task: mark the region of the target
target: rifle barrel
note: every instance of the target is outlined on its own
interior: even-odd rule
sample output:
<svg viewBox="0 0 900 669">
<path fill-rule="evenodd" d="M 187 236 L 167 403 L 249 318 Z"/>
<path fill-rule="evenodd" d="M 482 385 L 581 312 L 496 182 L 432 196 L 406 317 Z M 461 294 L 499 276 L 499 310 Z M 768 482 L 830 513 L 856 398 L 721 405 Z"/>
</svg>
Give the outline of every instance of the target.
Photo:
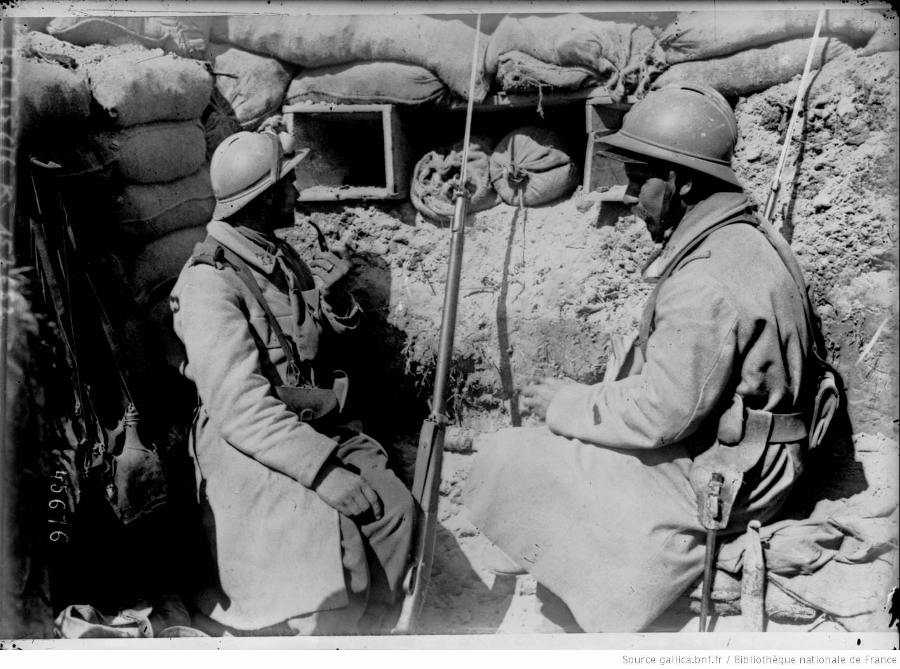
<svg viewBox="0 0 900 669">
<path fill-rule="evenodd" d="M 457 197 L 451 241 L 451 249 L 445 290 L 435 376 L 435 382 L 431 413 L 443 421 L 446 411 L 448 385 L 455 335 L 460 280 L 463 258 L 467 202 L 465 197 Z"/>
<path fill-rule="evenodd" d="M 816 44 L 820 31 L 821 26 L 826 10 L 822 9 L 819 13 L 811 43 L 788 128 L 787 133 L 771 185 L 764 211 L 764 217 L 767 221 L 771 222 L 778 193 L 780 189 L 780 182 L 793 132 L 794 126 L 805 95 L 808 77 L 815 51 Z"/>
</svg>

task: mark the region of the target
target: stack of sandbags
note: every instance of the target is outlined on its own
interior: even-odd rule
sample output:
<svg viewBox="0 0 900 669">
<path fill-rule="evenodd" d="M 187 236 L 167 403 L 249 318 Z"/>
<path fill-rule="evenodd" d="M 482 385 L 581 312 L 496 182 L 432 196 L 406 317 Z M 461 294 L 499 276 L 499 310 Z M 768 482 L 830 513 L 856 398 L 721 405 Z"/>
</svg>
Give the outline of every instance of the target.
<svg viewBox="0 0 900 669">
<path fill-rule="evenodd" d="M 110 276 L 114 293 L 131 303 L 112 307 L 145 315 L 167 316 L 157 306 L 167 303 L 168 293 L 195 244 L 205 237 L 205 224 L 211 219 L 215 201 L 208 173 L 207 146 L 202 118 L 213 91 L 212 78 L 204 63 L 138 44 L 74 46 L 43 34 L 26 40 L 21 52 L 31 57 L 22 73 L 49 71 L 41 80 L 53 82 L 27 98 L 35 114 L 64 110 L 71 116 L 89 114 L 81 127 L 59 124 L 50 142 L 43 136 L 26 139 L 33 152 L 45 164 L 55 163 L 62 166 L 55 170 L 72 226 L 79 241 L 79 254 L 113 258 L 99 263 L 122 276 Z M 55 33 L 83 43 L 100 35 L 104 42 L 115 41 L 102 30 L 136 30 L 136 26 L 94 22 L 56 29 Z M 80 83 L 63 88 L 57 81 Z M 54 33 L 55 19 L 47 28 Z"/>
<path fill-rule="evenodd" d="M 708 84 L 726 95 L 748 95 L 788 81 L 803 72 L 818 16 L 816 11 L 749 10 L 745 11 L 702 11 L 681 13 L 659 38 L 670 68 L 654 82 L 656 87 L 680 81 L 698 81 Z M 887 20 L 880 13 L 859 9 L 826 11 L 814 52 L 812 68 L 817 69 L 834 59 L 851 55 L 855 48 L 870 43 L 864 53 L 870 53 L 890 47 L 890 40 L 885 40 Z"/>
<path fill-rule="evenodd" d="M 215 42 L 270 56 L 303 67 L 300 78 L 310 78 L 309 82 L 297 82 L 289 96 L 294 101 L 336 101 L 354 103 L 392 98 L 404 102 L 410 82 L 424 81 L 427 87 L 433 87 L 435 78 L 457 96 L 467 99 L 476 31 L 461 21 L 411 15 L 347 16 L 270 16 L 249 15 L 228 17 L 212 23 L 211 38 Z M 478 69 L 474 96 L 475 102 L 484 100 L 490 85 L 489 73 L 482 68 L 487 39 L 483 37 L 479 41 Z M 416 89 L 410 104 L 419 104 L 429 96 Z M 380 69 L 352 67 L 364 63 L 381 63 Z M 397 64 L 417 66 L 417 70 L 389 67 Z M 343 69 L 323 69 L 338 65 L 349 66 Z"/>
<path fill-rule="evenodd" d="M 495 76 L 502 89 L 512 92 L 530 89 L 575 89 L 603 85 L 614 100 L 620 100 L 627 95 L 640 94 L 648 88 L 653 78 L 665 65 L 652 28 L 634 23 L 596 20 L 577 13 L 547 17 L 535 16 L 505 16 L 491 37 L 486 54 L 486 70 Z"/>
<path fill-rule="evenodd" d="M 19 104 L 18 132 L 22 140 L 48 133 L 53 134 L 54 129 L 65 126 L 77 132 L 90 116 L 91 93 L 87 80 L 77 69 L 75 54 L 81 55 L 81 50 L 36 32 L 28 32 L 23 35 L 17 44 L 17 58 L 14 62 L 18 86 Z"/>
</svg>

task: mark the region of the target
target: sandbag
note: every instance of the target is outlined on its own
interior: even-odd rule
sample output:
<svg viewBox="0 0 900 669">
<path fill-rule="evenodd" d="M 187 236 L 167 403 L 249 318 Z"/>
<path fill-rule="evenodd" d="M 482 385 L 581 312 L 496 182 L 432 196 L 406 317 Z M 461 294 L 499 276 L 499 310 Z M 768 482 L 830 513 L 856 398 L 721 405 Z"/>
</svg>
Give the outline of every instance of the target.
<svg viewBox="0 0 900 669">
<path fill-rule="evenodd" d="M 728 56 L 700 61 L 688 61 L 672 66 L 655 81 L 654 88 L 680 81 L 697 81 L 710 85 L 724 95 L 745 96 L 789 81 L 803 72 L 810 47 L 810 38 L 799 38 L 769 45 L 761 48 L 749 49 Z M 833 59 L 853 53 L 853 49 L 844 41 L 835 37 L 820 37 L 817 41 L 811 66 L 814 71 Z"/>
<path fill-rule="evenodd" d="M 27 17 L 17 19 L 17 24 L 23 31 L 46 32 L 48 24 L 52 21 L 52 17 Z"/>
<path fill-rule="evenodd" d="M 572 192 L 579 183 L 579 169 L 563 148 L 561 140 L 555 133 L 545 128 L 530 126 L 511 132 L 499 142 L 490 159 L 490 170 L 491 182 L 502 200 L 508 204 L 519 205 L 520 191 L 524 206 L 534 206 L 549 202 Z"/>
<path fill-rule="evenodd" d="M 546 63 L 516 50 L 500 55 L 496 78 L 502 90 L 509 92 L 515 92 L 541 90 L 545 87 L 549 89 L 575 90 L 598 85 L 597 79 L 593 72 L 587 68 L 574 66 L 560 66 Z"/>
<path fill-rule="evenodd" d="M 147 305 L 150 300 L 158 298 L 164 285 L 171 285 L 172 280 L 176 278 L 192 253 L 195 245 L 206 238 L 207 233 L 205 223 L 173 231 L 149 243 L 136 255 L 126 262 L 129 282 L 132 288 L 136 303 L 141 306 Z"/>
<path fill-rule="evenodd" d="M 89 88 L 85 80 L 70 70 L 58 64 L 20 59 L 16 61 L 17 76 L 19 89 L 19 126 L 23 136 L 30 132 L 34 128 L 58 123 L 64 121 L 69 123 L 89 118 L 91 97 Z"/>
<path fill-rule="evenodd" d="M 232 44 L 309 68 L 314 68 L 358 61 L 398 61 L 419 65 L 434 73 L 457 95 L 467 99 L 475 34 L 474 29 L 458 20 L 448 20 L 419 15 L 309 16 L 229 16 L 226 20 L 214 23 L 211 35 L 213 41 Z M 487 37 L 479 38 L 478 72 L 474 96 L 476 103 L 484 100 L 490 85 L 490 77 L 482 70 Z"/>
<path fill-rule="evenodd" d="M 94 44 L 116 44 L 136 42 L 189 58 L 202 58 L 208 42 L 211 18 L 199 16 L 182 16 L 176 17 L 56 17 L 45 27 L 48 33 L 60 39 L 82 46 Z"/>
<path fill-rule="evenodd" d="M 205 166 L 192 175 L 169 183 L 144 185 L 132 184 L 124 186 L 113 198 L 112 217 L 115 222 L 113 237 L 117 246 L 127 248 L 143 245 L 179 229 L 205 224 L 211 220 L 215 204 L 215 200 L 210 181 L 208 168 Z"/>
<path fill-rule="evenodd" d="M 700 11 L 679 13 L 675 21 L 660 35 L 659 42 L 663 46 L 668 63 L 672 65 L 687 61 L 700 60 L 727 55 L 794 37 L 812 36 L 818 17 L 818 11 L 796 10 L 768 10 L 764 11 L 748 10 L 744 11 Z M 836 34 L 852 40 L 867 40 L 886 20 L 877 13 L 859 9 L 833 9 L 826 12 L 821 28 L 822 33 Z"/>
<path fill-rule="evenodd" d="M 206 52 L 213 67 L 215 89 L 227 106 L 219 110 L 228 112 L 244 130 L 255 130 L 265 118 L 280 113 L 285 92 L 298 68 L 270 57 L 248 52 L 230 45 L 211 44 Z"/>
<path fill-rule="evenodd" d="M 463 142 L 459 141 L 451 147 L 435 150 L 428 153 L 419 160 L 414 169 L 410 191 L 411 202 L 417 210 L 427 217 L 438 220 L 453 217 L 455 209 L 455 186 L 460 174 Z M 485 210 L 499 203 L 499 198 L 491 183 L 490 176 L 490 155 L 493 143 L 488 137 L 470 137 L 466 176 L 467 188 L 471 196 L 468 206 L 468 211 L 473 212 Z"/>
<path fill-rule="evenodd" d="M 664 66 L 664 60 L 651 29 L 642 25 L 593 20 L 577 13 L 550 17 L 530 16 L 523 17 L 505 16 L 492 35 L 485 57 L 487 70 L 492 73 L 498 70 L 500 56 L 515 51 L 523 53 L 545 63 L 567 67 L 583 67 L 591 71 L 615 100 L 647 89 L 651 80 Z"/>
<path fill-rule="evenodd" d="M 868 56 L 883 52 L 897 51 L 900 50 L 900 33 L 896 19 L 892 22 L 884 22 L 875 33 L 870 38 L 864 48 L 860 51 L 859 55 Z"/>
<path fill-rule="evenodd" d="M 439 103 L 449 97 L 447 89 L 441 80 L 430 71 L 420 66 L 403 63 L 378 61 L 374 62 L 362 62 L 318 68 L 304 71 L 289 84 L 286 99 L 287 104 L 299 104 L 307 101 L 354 104 L 387 104 L 418 105 L 428 103 Z"/>
<path fill-rule="evenodd" d="M 229 105 L 226 101 L 219 102 L 220 95 L 215 89 L 210 103 L 210 107 L 205 114 L 203 121 L 206 145 L 206 160 L 210 160 L 216 149 L 227 137 L 241 130 L 240 125 L 236 119 L 226 111 Z"/>
<path fill-rule="evenodd" d="M 157 50 L 129 52 L 86 65 L 92 96 L 117 127 L 124 127 L 157 121 L 199 119 L 207 105 L 212 91 L 212 79 L 204 66 L 197 61 L 164 54 Z"/>
<path fill-rule="evenodd" d="M 162 122 L 132 126 L 121 131 L 100 133 L 88 138 L 103 148 L 108 161 L 115 163 L 115 169 L 121 179 L 132 183 L 149 184 L 173 181 L 194 174 L 205 163 L 206 147 L 203 125 L 198 121 Z"/>
</svg>

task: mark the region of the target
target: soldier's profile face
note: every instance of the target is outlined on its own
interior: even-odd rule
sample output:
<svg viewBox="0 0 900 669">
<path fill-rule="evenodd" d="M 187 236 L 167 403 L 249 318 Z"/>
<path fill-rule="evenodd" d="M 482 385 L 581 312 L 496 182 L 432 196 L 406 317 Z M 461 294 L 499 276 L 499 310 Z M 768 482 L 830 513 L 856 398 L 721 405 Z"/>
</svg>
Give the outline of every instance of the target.
<svg viewBox="0 0 900 669">
<path fill-rule="evenodd" d="M 644 221 L 655 241 L 662 231 L 668 176 L 658 169 L 654 169 L 650 166 L 630 163 L 625 163 L 625 171 L 628 181 L 624 202 L 632 207 L 633 214 Z"/>
<path fill-rule="evenodd" d="M 272 225 L 273 229 L 278 229 L 287 227 L 291 227 L 294 223 L 294 210 L 298 195 L 298 192 L 292 179 L 285 177 L 272 187 L 272 203 L 270 212 L 268 218 Z"/>
</svg>

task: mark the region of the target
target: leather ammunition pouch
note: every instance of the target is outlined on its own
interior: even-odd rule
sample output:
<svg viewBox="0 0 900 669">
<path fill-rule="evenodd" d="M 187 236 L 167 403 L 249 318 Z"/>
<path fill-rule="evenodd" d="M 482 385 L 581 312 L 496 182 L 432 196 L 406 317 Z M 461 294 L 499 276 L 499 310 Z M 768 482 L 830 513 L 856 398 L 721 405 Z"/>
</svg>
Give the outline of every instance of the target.
<svg viewBox="0 0 900 669">
<path fill-rule="evenodd" d="M 332 389 L 326 389 L 311 387 L 301 387 L 281 385 L 274 388 L 280 400 L 304 422 L 311 423 L 332 419 L 342 412 L 349 388 L 349 379 L 343 371 L 337 370 L 335 374 L 335 381 Z"/>
<path fill-rule="evenodd" d="M 691 484 L 697 499 L 700 521 L 704 528 L 719 530 L 726 528 L 745 473 L 759 462 L 769 444 L 804 442 L 809 433 L 802 413 L 779 414 L 745 408 L 741 397 L 735 394 L 731 405 L 722 415 L 719 421 L 715 445 L 694 458 L 690 476 Z M 715 472 L 724 478 L 717 504 L 712 508 L 708 502 L 709 483 Z"/>
</svg>

